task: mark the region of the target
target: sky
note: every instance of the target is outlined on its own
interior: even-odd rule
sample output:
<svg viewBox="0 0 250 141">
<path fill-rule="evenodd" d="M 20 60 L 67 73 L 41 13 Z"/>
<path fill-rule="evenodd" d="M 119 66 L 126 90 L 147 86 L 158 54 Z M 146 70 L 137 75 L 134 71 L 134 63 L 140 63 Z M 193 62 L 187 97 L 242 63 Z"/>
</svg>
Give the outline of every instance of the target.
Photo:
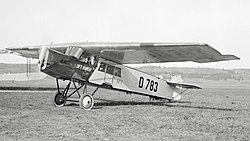
<svg viewBox="0 0 250 141">
<path fill-rule="evenodd" d="M 215 48 L 223 54 L 233 54 L 241 58 L 240 60 L 201 64 L 189 62 L 181 63 L 165 63 L 160 65 L 170 67 L 200 67 L 223 68 L 229 69 L 236 68 L 250 68 L 250 13 L 250 0 L 0 0 L 0 50 L 7 47 L 44 44 L 54 43 L 95 41 L 120 42 L 193 42 L 206 43 Z M 0 63 L 26 63 L 26 59 L 18 56 L 0 54 Z"/>
</svg>

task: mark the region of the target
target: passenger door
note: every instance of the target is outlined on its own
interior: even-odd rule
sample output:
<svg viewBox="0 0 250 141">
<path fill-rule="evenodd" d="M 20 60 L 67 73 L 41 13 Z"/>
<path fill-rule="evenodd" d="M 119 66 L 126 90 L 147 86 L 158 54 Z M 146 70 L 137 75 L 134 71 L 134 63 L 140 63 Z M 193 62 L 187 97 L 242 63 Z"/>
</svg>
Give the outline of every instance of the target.
<svg viewBox="0 0 250 141">
<path fill-rule="evenodd" d="M 112 65 L 108 64 L 106 65 L 106 69 L 105 78 L 104 79 L 105 83 L 112 84 L 113 82 L 114 75 L 113 77 L 115 67 Z"/>
</svg>

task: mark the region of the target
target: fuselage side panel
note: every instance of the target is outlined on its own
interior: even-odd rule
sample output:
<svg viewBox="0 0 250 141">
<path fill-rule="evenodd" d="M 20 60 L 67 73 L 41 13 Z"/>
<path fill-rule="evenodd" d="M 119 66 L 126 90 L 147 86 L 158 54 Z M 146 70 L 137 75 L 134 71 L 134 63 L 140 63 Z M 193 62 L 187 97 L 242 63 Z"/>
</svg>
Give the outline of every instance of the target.
<svg viewBox="0 0 250 141">
<path fill-rule="evenodd" d="M 106 84 L 112 86 L 112 88 L 131 92 L 144 94 L 147 95 L 154 96 L 171 99 L 172 97 L 173 92 L 173 88 L 168 85 L 166 81 L 154 76 L 140 71 L 126 66 L 124 65 L 119 64 L 100 58 L 97 67 L 94 71 L 90 77 L 88 81 L 91 83 L 95 84 L 100 85 Z"/>
</svg>

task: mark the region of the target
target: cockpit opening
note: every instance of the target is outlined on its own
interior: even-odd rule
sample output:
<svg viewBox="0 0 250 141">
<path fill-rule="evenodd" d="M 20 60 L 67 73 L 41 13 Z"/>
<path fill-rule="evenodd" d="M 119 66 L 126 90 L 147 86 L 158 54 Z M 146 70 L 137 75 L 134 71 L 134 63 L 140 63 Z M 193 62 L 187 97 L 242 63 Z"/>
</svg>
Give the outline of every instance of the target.
<svg viewBox="0 0 250 141">
<path fill-rule="evenodd" d="M 65 52 L 66 55 L 72 56 L 77 58 L 78 60 L 80 58 L 83 53 L 83 49 L 79 47 L 71 46 L 72 47 L 68 47 Z"/>
<path fill-rule="evenodd" d="M 86 52 L 85 54 L 84 51 L 81 47 L 74 46 L 71 46 L 70 48 L 69 46 L 65 52 L 66 55 L 72 56 L 74 57 L 81 62 L 91 65 L 95 65 L 97 64 L 98 56 L 99 55 L 96 55 L 86 56 Z"/>
<path fill-rule="evenodd" d="M 97 56 L 84 56 L 82 55 L 79 60 L 80 61 L 84 63 L 92 65 L 96 65 L 97 61 Z"/>
</svg>

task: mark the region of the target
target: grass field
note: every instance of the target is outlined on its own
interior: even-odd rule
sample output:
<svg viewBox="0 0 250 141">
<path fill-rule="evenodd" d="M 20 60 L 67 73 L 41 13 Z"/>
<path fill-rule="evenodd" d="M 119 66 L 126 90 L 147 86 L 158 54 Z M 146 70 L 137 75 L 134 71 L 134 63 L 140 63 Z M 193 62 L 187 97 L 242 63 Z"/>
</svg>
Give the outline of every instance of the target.
<svg viewBox="0 0 250 141">
<path fill-rule="evenodd" d="M 191 90 L 184 94 L 183 99 L 178 103 L 170 103 L 159 101 L 149 102 L 148 97 L 133 95 L 128 95 L 124 93 L 100 89 L 94 97 L 95 101 L 94 108 L 90 111 L 86 111 L 78 107 L 78 103 L 67 103 L 66 106 L 58 108 L 52 105 L 53 91 L 35 91 L 31 92 L 25 91 L 0 91 L 0 140 L 80 140 L 139 140 L 143 141 L 148 140 L 250 140 L 250 89 L 242 84 L 235 84 L 227 87 L 223 84 L 216 84 L 214 88 L 210 86 L 201 90 Z"/>
</svg>

